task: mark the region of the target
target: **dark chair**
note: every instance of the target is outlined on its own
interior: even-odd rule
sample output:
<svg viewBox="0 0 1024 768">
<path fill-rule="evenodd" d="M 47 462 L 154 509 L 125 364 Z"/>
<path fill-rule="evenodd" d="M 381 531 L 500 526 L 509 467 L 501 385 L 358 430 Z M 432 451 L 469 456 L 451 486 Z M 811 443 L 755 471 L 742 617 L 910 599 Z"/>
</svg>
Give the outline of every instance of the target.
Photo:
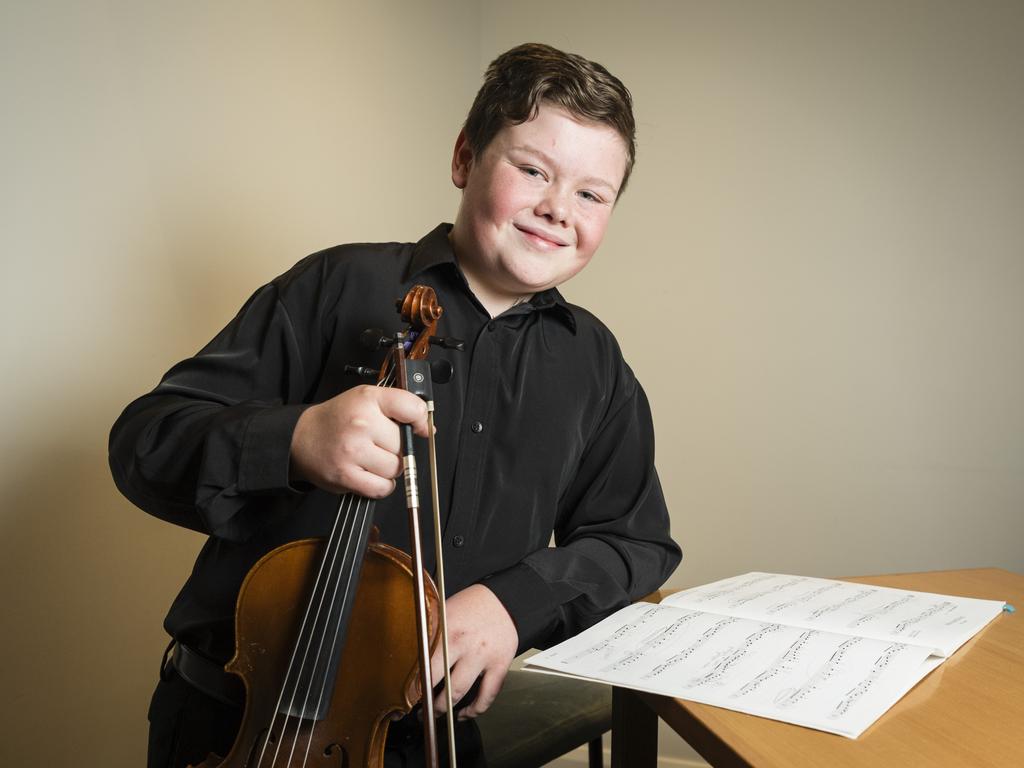
<svg viewBox="0 0 1024 768">
<path fill-rule="evenodd" d="M 511 669 L 497 699 L 478 721 L 488 768 L 537 768 L 584 744 L 589 744 L 589 768 L 603 768 L 602 735 L 611 729 L 611 687 L 603 684 Z"/>
</svg>

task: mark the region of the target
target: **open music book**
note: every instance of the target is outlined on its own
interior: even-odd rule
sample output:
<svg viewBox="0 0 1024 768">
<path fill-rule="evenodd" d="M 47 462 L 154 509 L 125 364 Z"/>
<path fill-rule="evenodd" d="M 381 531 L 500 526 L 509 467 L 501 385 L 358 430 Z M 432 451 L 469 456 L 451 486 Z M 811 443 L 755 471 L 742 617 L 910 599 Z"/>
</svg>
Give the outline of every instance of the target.
<svg viewBox="0 0 1024 768">
<path fill-rule="evenodd" d="M 709 704 L 855 738 L 920 681 L 1000 613 L 1003 602 L 924 593 L 817 578 L 753 572 L 670 595 L 659 604 L 634 603 L 573 638 L 528 659 L 525 668 L 587 678 L 626 687 Z"/>
</svg>

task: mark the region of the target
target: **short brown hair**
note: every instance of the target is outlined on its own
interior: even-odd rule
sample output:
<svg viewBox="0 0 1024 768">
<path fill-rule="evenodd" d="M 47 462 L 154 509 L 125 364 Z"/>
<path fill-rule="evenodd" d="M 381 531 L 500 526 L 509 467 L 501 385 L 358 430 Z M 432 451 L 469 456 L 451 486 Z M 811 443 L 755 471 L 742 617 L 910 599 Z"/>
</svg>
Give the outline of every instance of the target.
<svg viewBox="0 0 1024 768">
<path fill-rule="evenodd" d="M 542 102 L 561 107 L 578 119 L 600 123 L 613 128 L 623 138 L 627 151 L 627 162 L 619 193 L 624 190 L 635 161 L 635 124 L 630 93 L 621 81 L 600 65 L 575 54 L 566 53 L 546 44 L 530 43 L 517 46 L 497 57 L 487 69 L 483 83 L 471 107 L 464 126 L 467 141 L 475 154 L 482 153 L 501 129 L 509 125 L 525 123 L 535 117 Z"/>
</svg>

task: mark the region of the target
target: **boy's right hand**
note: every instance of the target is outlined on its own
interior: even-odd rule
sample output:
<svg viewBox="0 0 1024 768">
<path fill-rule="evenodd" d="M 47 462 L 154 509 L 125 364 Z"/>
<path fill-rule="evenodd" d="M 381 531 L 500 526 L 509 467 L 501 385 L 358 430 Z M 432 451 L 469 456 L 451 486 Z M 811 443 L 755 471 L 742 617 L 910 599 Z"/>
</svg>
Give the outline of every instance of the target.
<svg viewBox="0 0 1024 768">
<path fill-rule="evenodd" d="M 378 499 L 388 495 L 395 489 L 395 478 L 402 472 L 400 423 L 410 424 L 418 435 L 427 436 L 427 411 L 425 402 L 411 393 L 398 389 L 361 385 L 305 410 L 299 418 L 292 436 L 291 451 L 291 481 L 304 481 L 335 494 L 350 492 L 369 498 Z"/>
</svg>

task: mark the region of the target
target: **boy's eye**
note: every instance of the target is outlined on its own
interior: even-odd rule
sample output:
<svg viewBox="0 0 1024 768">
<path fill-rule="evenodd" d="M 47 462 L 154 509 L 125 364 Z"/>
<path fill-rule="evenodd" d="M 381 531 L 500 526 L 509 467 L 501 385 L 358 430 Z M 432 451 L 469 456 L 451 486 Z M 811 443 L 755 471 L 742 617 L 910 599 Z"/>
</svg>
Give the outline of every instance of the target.
<svg viewBox="0 0 1024 768">
<path fill-rule="evenodd" d="M 595 194 L 591 192 L 587 191 L 582 191 L 578 194 L 586 200 L 592 202 L 601 202 L 601 198 Z"/>
<path fill-rule="evenodd" d="M 542 177 L 543 175 L 540 170 L 534 167 L 528 166 L 521 166 L 520 170 L 525 174 L 532 177 Z"/>
</svg>

